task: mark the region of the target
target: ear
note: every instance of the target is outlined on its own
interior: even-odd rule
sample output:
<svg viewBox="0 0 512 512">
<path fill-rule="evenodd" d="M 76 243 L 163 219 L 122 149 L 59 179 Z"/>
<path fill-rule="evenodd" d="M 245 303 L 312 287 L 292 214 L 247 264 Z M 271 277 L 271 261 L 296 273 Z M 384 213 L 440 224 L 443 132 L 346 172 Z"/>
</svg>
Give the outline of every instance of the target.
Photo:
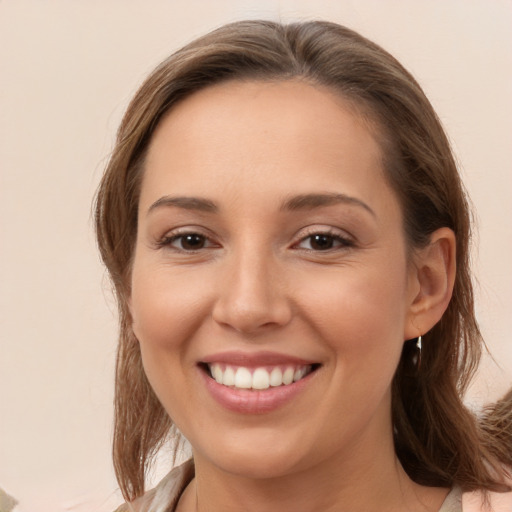
<svg viewBox="0 0 512 512">
<path fill-rule="evenodd" d="M 409 280 L 409 306 L 404 335 L 404 339 L 411 339 L 426 333 L 440 320 L 447 308 L 451 298 L 454 285 L 456 269 L 456 243 L 455 236 L 452 230 L 445 227 L 437 230 L 431 235 L 429 244 L 414 254 Z"/>
</svg>

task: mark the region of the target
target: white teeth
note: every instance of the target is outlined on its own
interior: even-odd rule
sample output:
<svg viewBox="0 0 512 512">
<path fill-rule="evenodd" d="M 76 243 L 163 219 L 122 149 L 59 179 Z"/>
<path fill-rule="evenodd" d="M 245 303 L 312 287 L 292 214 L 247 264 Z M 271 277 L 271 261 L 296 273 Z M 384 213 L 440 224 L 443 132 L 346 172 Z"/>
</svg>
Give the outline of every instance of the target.
<svg viewBox="0 0 512 512">
<path fill-rule="evenodd" d="M 281 367 L 274 367 L 270 371 L 263 367 L 259 367 L 252 370 L 245 367 L 240 367 L 224 366 L 217 363 L 209 364 L 210 373 L 217 383 L 227 386 L 242 389 L 247 389 L 264 390 L 270 387 L 278 387 L 284 385 L 288 385 L 301 379 L 311 372 L 311 366 L 303 366 L 295 367 L 291 366 Z"/>
<path fill-rule="evenodd" d="M 303 368 L 299 368 L 294 372 L 293 381 L 296 382 L 305 376 L 305 369 Z"/>
<path fill-rule="evenodd" d="M 213 365 L 211 369 L 212 375 L 215 380 L 219 383 L 222 383 L 223 375 L 222 369 L 221 369 L 220 365 Z"/>
<path fill-rule="evenodd" d="M 283 374 L 280 368 L 276 367 L 277 368 L 274 368 L 270 374 L 269 382 L 271 386 L 275 387 L 279 386 L 283 384 Z"/>
<path fill-rule="evenodd" d="M 269 388 L 270 384 L 270 377 L 268 371 L 262 368 L 257 368 L 254 372 L 252 376 L 252 388 L 261 390 Z"/>
<path fill-rule="evenodd" d="M 252 376 L 249 370 L 243 367 L 239 367 L 235 374 L 235 384 L 234 384 L 236 388 L 249 389 L 252 387 Z"/>
<path fill-rule="evenodd" d="M 232 367 L 226 367 L 226 368 L 223 375 L 222 384 L 226 385 L 227 386 L 234 386 L 235 384 L 235 372 Z"/>
<path fill-rule="evenodd" d="M 284 385 L 288 385 L 292 383 L 293 381 L 294 373 L 295 373 L 293 368 L 292 367 L 288 367 L 283 374 L 283 383 Z"/>
</svg>

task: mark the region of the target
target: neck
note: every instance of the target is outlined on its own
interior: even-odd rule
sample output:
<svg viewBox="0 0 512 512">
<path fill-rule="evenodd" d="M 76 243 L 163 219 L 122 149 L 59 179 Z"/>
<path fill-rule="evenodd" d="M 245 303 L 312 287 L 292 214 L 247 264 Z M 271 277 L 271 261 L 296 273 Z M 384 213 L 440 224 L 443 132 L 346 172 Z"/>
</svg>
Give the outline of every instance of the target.
<svg viewBox="0 0 512 512">
<path fill-rule="evenodd" d="M 447 489 L 425 488 L 411 481 L 395 456 L 391 435 L 387 443 L 361 443 L 362 439 L 342 454 L 334 454 L 329 461 L 279 477 L 270 479 L 256 479 L 227 472 L 195 455 L 196 476 L 185 492 L 177 511 L 182 512 L 237 512 L 241 510 L 248 512 L 281 512 L 286 509 L 301 512 L 341 512 L 404 511 L 437 512 L 447 494 Z"/>
</svg>

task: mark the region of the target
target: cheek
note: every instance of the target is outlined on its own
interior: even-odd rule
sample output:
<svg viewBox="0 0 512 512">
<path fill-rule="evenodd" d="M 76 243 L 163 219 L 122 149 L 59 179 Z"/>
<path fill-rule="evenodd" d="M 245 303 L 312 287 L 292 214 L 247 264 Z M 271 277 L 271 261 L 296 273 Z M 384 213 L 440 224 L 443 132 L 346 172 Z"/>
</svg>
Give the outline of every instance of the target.
<svg viewBox="0 0 512 512">
<path fill-rule="evenodd" d="M 201 277 L 192 280 L 184 273 L 174 271 L 170 272 L 170 268 L 158 268 L 152 269 L 150 265 L 134 265 L 132 280 L 131 310 L 133 321 L 133 329 L 143 348 L 148 349 L 160 350 L 179 349 L 186 341 L 188 337 L 198 326 L 202 318 L 201 314 L 209 300 L 207 289 L 203 284 Z"/>
<path fill-rule="evenodd" d="M 187 403 L 189 391 L 184 385 L 184 376 L 189 367 L 193 366 L 193 360 L 190 356 L 190 340 L 201 324 L 206 304 L 209 300 L 205 287 L 201 285 L 201 279 L 190 280 L 176 272 L 172 273 L 167 269 L 152 269 L 150 265 L 135 264 L 132 279 L 131 312 L 133 320 L 132 330 L 139 341 L 144 369 L 151 386 L 171 417 L 176 409 Z"/>
<path fill-rule="evenodd" d="M 327 417 L 321 419 L 330 428 L 328 435 L 335 439 L 340 435 L 356 435 L 379 410 L 386 419 L 390 408 L 390 388 L 401 354 L 403 342 L 404 308 L 404 283 L 397 274 L 394 280 L 389 282 L 375 280 L 369 270 L 363 273 L 367 278 L 353 279 L 346 276 L 335 286 L 332 279 L 313 295 L 309 311 L 310 325 L 313 321 L 320 340 L 330 353 L 329 364 L 330 385 L 324 398 Z M 345 426 L 340 434 L 340 425 Z"/>
<path fill-rule="evenodd" d="M 340 269 L 331 275 L 301 283 L 303 288 L 308 289 L 308 293 L 303 295 L 303 310 L 308 316 L 309 325 L 313 325 L 338 364 L 343 366 L 343 373 L 356 377 L 360 375 L 370 376 L 383 374 L 383 378 L 390 379 L 395 369 L 402 350 L 404 328 L 406 316 L 406 276 L 401 265 L 396 266 L 388 264 L 357 269 Z"/>
</svg>

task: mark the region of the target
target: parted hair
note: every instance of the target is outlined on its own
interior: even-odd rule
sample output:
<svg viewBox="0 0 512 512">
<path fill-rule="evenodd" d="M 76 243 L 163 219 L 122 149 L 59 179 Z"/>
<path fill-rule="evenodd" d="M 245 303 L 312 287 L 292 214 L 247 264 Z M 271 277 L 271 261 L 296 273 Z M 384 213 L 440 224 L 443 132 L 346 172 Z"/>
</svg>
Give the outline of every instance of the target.
<svg viewBox="0 0 512 512">
<path fill-rule="evenodd" d="M 130 501 L 144 493 L 145 477 L 153 459 L 162 444 L 178 437 L 172 422 L 152 390 L 144 373 L 138 341 L 133 333 L 128 303 L 132 262 L 137 232 L 137 211 L 145 158 L 152 135 L 163 116 L 178 102 L 204 88 L 230 80 L 302 80 L 312 85 L 326 86 L 349 101 L 376 126 L 384 161 L 385 174 L 401 205 L 406 239 L 410 250 L 426 246 L 433 231 L 444 226 L 452 229 L 456 236 L 456 278 L 452 297 L 444 316 L 423 338 L 422 362 L 412 373 L 407 341 L 392 384 L 392 415 L 396 453 L 405 470 L 415 482 L 430 486 L 459 486 L 465 490 L 500 488 L 504 475 L 503 465 L 512 465 L 510 408 L 498 408 L 481 420 L 465 407 L 462 398 L 479 361 L 484 344 L 475 318 L 470 262 L 471 218 L 469 205 L 447 137 L 437 116 L 418 83 L 400 63 L 382 48 L 355 32 L 337 24 L 318 21 L 284 24 L 267 21 L 242 21 L 226 25 L 194 41 L 173 54 L 152 72 L 131 101 L 120 126 L 113 151 L 97 193 L 95 208 L 96 233 L 102 258 L 108 270 L 118 300 L 120 329 L 116 366 L 113 450 L 114 468 L 124 497 Z"/>
</svg>

